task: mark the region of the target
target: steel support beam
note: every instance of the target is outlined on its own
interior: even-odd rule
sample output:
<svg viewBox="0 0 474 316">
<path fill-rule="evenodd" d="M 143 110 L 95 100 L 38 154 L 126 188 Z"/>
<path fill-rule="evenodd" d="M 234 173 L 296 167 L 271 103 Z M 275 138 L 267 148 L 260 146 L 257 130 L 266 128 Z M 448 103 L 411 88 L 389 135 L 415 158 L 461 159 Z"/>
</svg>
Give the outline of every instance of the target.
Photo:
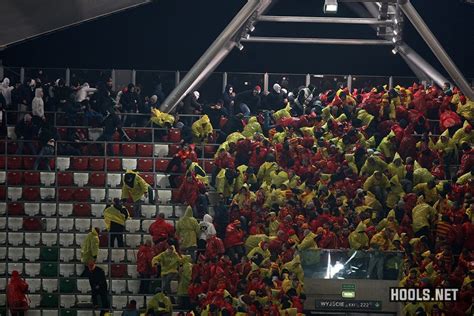
<svg viewBox="0 0 474 316">
<path fill-rule="evenodd" d="M 341 24 L 350 24 L 373 25 L 390 25 L 394 22 L 390 20 L 382 21 L 375 18 L 350 18 L 328 17 L 316 17 L 294 16 L 271 16 L 267 15 L 265 16 L 260 16 L 258 20 L 261 22 L 277 22 L 300 23 L 318 23 Z"/>
<path fill-rule="evenodd" d="M 236 45 L 243 28 L 255 14 L 263 14 L 277 0 L 249 0 L 229 24 L 186 75 L 175 89 L 169 95 L 161 106 L 162 111 L 170 112 L 174 110 L 177 105 L 185 96 L 191 92 L 203 82 L 217 67 L 231 51 Z"/>
<path fill-rule="evenodd" d="M 274 43 L 297 44 L 319 44 L 342 45 L 393 45 L 392 41 L 384 40 L 356 39 L 342 39 L 320 38 L 298 38 L 276 37 L 251 37 L 247 39 L 242 39 L 242 42 Z"/>
<path fill-rule="evenodd" d="M 457 67 L 443 48 L 439 42 L 413 6 L 409 0 L 400 0 L 399 4 L 403 12 L 408 18 L 423 39 L 443 66 L 458 87 L 469 99 L 474 100 L 474 92 L 466 80 L 461 72 Z"/>
</svg>

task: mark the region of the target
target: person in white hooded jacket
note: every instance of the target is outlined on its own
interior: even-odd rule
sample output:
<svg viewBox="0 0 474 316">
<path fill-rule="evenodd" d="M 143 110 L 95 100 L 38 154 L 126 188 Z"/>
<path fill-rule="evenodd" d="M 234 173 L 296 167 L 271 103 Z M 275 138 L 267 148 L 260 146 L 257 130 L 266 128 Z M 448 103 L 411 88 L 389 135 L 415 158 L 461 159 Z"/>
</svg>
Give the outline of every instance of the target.
<svg viewBox="0 0 474 316">
<path fill-rule="evenodd" d="M 32 111 L 33 119 L 39 119 L 44 120 L 45 118 L 44 111 L 43 90 L 42 88 L 36 88 L 35 91 L 35 96 L 32 101 Z"/>
<path fill-rule="evenodd" d="M 215 236 L 216 232 L 215 228 L 213 224 L 213 219 L 211 215 L 207 214 L 205 214 L 202 221 L 199 223 L 200 229 L 200 231 L 198 243 L 198 249 L 199 251 L 204 250 L 206 249 L 206 245 L 207 241 L 211 236 Z"/>
<path fill-rule="evenodd" d="M 95 88 L 91 88 L 87 82 L 86 81 L 76 93 L 75 100 L 76 102 L 80 103 L 84 101 L 89 99 L 89 96 L 97 91 L 97 89 Z"/>
<path fill-rule="evenodd" d="M 10 86 L 10 79 L 6 77 L 5 77 L 0 85 L 0 92 L 3 96 L 6 102 L 6 106 L 8 107 L 11 103 L 11 91 L 15 88 L 12 86 Z"/>
</svg>

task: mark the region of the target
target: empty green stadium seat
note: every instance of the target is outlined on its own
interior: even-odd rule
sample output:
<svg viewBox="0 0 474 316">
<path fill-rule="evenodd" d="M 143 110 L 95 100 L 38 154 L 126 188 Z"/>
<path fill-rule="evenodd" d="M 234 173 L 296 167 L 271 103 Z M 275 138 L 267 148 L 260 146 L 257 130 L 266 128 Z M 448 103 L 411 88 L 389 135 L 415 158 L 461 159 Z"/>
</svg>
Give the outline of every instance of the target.
<svg viewBox="0 0 474 316">
<path fill-rule="evenodd" d="M 60 293 L 71 294 L 71 293 L 75 293 L 77 290 L 77 283 L 76 279 L 62 278 L 61 277 L 59 287 L 60 285 Z"/>
<path fill-rule="evenodd" d="M 61 316 L 75 316 L 77 315 L 77 311 L 76 310 L 62 309 L 60 315 Z"/>
<path fill-rule="evenodd" d="M 42 294 L 41 297 L 40 305 L 41 307 L 52 308 L 57 308 L 59 304 L 58 303 L 58 294 L 46 293 L 48 294 Z"/>
<path fill-rule="evenodd" d="M 55 247 L 42 247 L 40 250 L 40 261 L 48 261 L 57 262 L 59 259 L 59 248 Z"/>
<path fill-rule="evenodd" d="M 58 264 L 56 263 L 41 263 L 40 271 L 40 275 L 43 277 L 57 277 L 58 275 Z"/>
</svg>

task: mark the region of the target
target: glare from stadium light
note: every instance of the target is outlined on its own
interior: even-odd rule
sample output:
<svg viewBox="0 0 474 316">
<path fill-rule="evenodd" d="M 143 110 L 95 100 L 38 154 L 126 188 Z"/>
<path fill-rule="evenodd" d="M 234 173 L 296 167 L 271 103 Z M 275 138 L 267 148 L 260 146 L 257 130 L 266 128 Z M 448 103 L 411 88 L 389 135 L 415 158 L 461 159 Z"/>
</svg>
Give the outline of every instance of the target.
<svg viewBox="0 0 474 316">
<path fill-rule="evenodd" d="M 394 20 L 395 25 L 396 24 L 398 24 L 398 19 L 396 17 Z"/>
<path fill-rule="evenodd" d="M 237 47 L 241 52 L 244 48 L 244 47 L 241 43 L 239 43 L 238 42 Z"/>
<path fill-rule="evenodd" d="M 252 25 L 249 30 L 250 30 L 250 32 L 256 31 L 255 30 L 255 26 Z"/>
<path fill-rule="evenodd" d="M 325 14 L 333 14 L 337 13 L 338 8 L 338 4 L 337 0 L 325 0 L 325 2 L 323 10 Z"/>
<path fill-rule="evenodd" d="M 393 33 L 396 37 L 398 35 L 398 31 L 395 29 L 394 28 Z"/>
<path fill-rule="evenodd" d="M 393 48 L 392 50 L 392 54 L 396 55 L 398 53 L 398 49 L 397 48 Z"/>
<path fill-rule="evenodd" d="M 247 39 L 251 38 L 250 37 L 250 34 L 248 34 L 244 37 Z"/>
<path fill-rule="evenodd" d="M 396 43 L 397 41 L 397 37 L 393 37 L 392 40 L 393 43 Z"/>
</svg>

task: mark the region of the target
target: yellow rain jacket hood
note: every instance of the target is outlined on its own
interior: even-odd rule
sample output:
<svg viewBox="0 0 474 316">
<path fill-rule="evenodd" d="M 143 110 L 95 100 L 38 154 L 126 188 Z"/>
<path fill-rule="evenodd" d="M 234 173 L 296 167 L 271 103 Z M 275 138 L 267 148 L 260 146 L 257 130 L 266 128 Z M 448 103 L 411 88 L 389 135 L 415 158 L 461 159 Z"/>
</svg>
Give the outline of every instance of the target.
<svg viewBox="0 0 474 316">
<path fill-rule="evenodd" d="M 124 176 L 124 180 L 128 175 L 133 175 L 133 186 L 131 187 L 125 183 L 125 179 L 123 182 L 121 199 L 128 199 L 129 197 L 135 202 L 141 199 L 144 194 L 148 192 L 149 184 L 140 176 L 138 172 L 130 171 L 132 170 L 127 170 Z"/>
<path fill-rule="evenodd" d="M 196 141 L 199 142 L 211 135 L 213 131 L 213 128 L 209 118 L 207 115 L 203 115 L 203 116 L 192 124 L 192 132 Z"/>
<path fill-rule="evenodd" d="M 193 211 L 190 205 L 186 209 L 185 213 L 178 221 L 176 225 L 176 232 L 179 238 L 180 242 L 180 247 L 184 249 L 197 246 L 197 239 L 199 235 L 200 231 L 200 227 L 198 222 L 193 216 Z"/>
<path fill-rule="evenodd" d="M 91 261 L 95 261 L 97 257 L 99 250 L 99 237 L 97 231 L 93 228 L 87 235 L 83 242 L 82 246 L 81 247 L 81 262 L 86 265 Z"/>
<path fill-rule="evenodd" d="M 151 108 L 151 116 L 150 121 L 155 124 L 161 126 L 159 127 L 164 127 L 167 122 L 168 124 L 173 125 L 175 120 L 174 116 L 164 112 L 162 112 L 155 108 Z"/>
<path fill-rule="evenodd" d="M 181 258 L 174 248 L 174 246 L 170 246 L 173 247 L 173 252 L 171 253 L 170 254 L 168 250 L 166 250 L 154 257 L 153 256 L 152 262 L 152 266 L 156 266 L 158 263 L 161 267 L 161 276 L 164 276 L 171 273 L 178 273 L 178 268 L 180 261 L 181 263 Z"/>
<path fill-rule="evenodd" d="M 417 205 L 413 208 L 412 213 L 412 227 L 414 232 L 416 233 L 424 227 L 430 228 L 430 224 L 435 218 L 436 214 L 436 210 L 424 201 L 421 195 L 418 200 Z"/>
<path fill-rule="evenodd" d="M 122 211 L 118 209 L 113 205 L 110 206 L 104 210 L 104 220 L 106 227 L 106 228 L 109 232 L 110 228 L 111 222 L 114 222 L 120 225 L 125 226 L 125 222 L 129 217 L 130 216 L 127 209 L 124 207 L 122 207 Z"/>
<path fill-rule="evenodd" d="M 350 248 L 356 250 L 360 250 L 368 247 L 369 243 L 369 240 L 367 235 L 365 231 L 366 229 L 366 225 L 361 221 L 353 232 L 350 233 L 348 239 L 350 246 Z"/>
<path fill-rule="evenodd" d="M 251 138 L 257 133 L 263 134 L 261 126 L 257 119 L 257 117 L 253 116 L 249 118 L 249 120 L 242 133 L 242 135 L 246 137 L 247 138 Z"/>
<path fill-rule="evenodd" d="M 398 201 L 404 197 L 405 193 L 399 180 L 399 177 L 396 175 L 390 179 L 390 190 L 387 196 L 387 200 L 386 203 L 389 208 L 393 208 L 398 202 Z"/>
<path fill-rule="evenodd" d="M 398 176 L 398 179 L 404 179 L 406 175 L 406 166 L 404 165 L 402 160 L 397 151 L 394 156 L 393 160 L 388 166 L 388 170 L 391 176 Z M 400 161 L 400 165 L 398 167 L 395 163 Z"/>
<path fill-rule="evenodd" d="M 413 185 L 415 186 L 420 183 L 427 183 L 432 180 L 434 179 L 434 177 L 430 172 L 428 169 L 421 167 L 421 166 L 416 160 L 414 164 L 413 179 Z"/>
</svg>

